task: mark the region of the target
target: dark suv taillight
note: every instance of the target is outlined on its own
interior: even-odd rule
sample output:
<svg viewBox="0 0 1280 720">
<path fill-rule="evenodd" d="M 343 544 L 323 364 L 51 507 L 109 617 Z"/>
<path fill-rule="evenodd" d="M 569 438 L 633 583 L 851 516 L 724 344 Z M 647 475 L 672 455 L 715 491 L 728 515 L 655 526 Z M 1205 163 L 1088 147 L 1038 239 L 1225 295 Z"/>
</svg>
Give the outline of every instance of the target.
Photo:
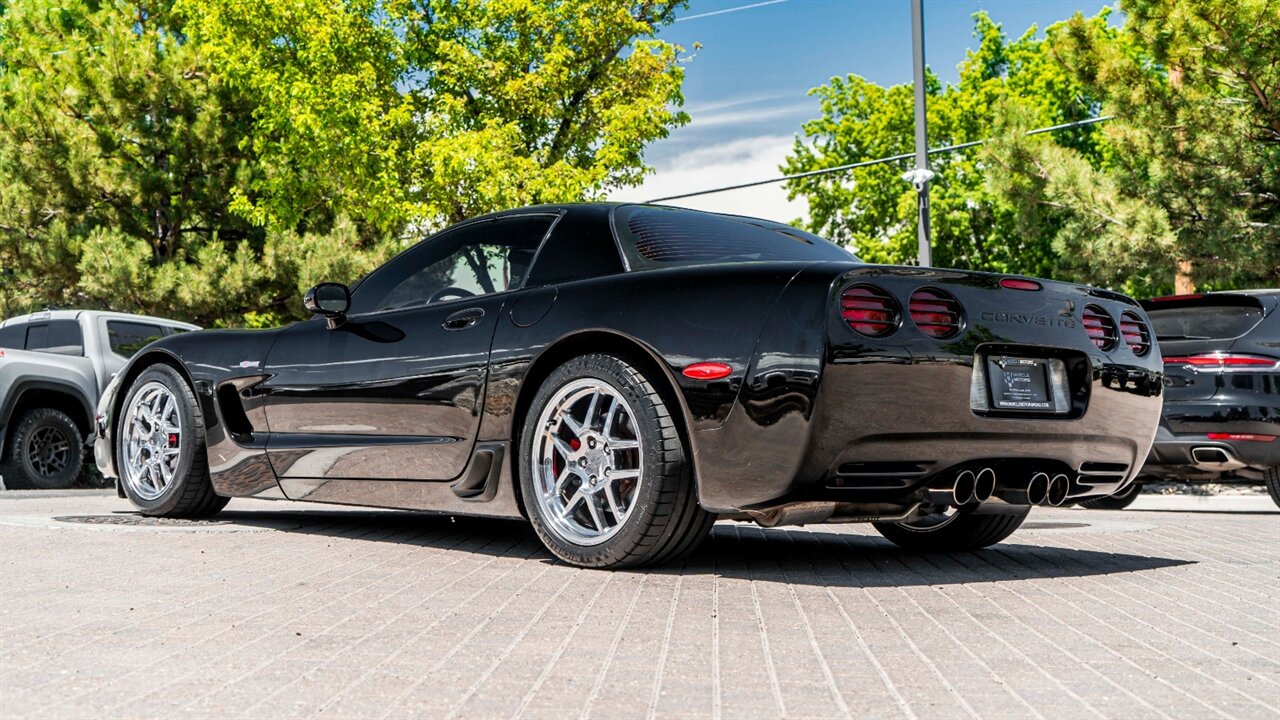
<svg viewBox="0 0 1280 720">
<path fill-rule="evenodd" d="M 1135 313 L 1126 311 L 1120 316 L 1120 332 L 1126 343 L 1133 353 L 1140 357 L 1145 356 L 1150 351 L 1151 345 L 1150 331 L 1145 322 Z"/>
<path fill-rule="evenodd" d="M 1119 338 L 1115 322 L 1106 311 L 1095 305 L 1086 305 L 1083 311 L 1083 323 L 1086 334 L 1099 349 L 1109 351 L 1115 347 Z"/>
<path fill-rule="evenodd" d="M 909 312 L 913 321 L 921 331 L 932 337 L 941 339 L 953 336 L 961 330 L 961 315 L 959 302 L 948 294 L 940 290 L 929 288 L 922 288 L 915 291 L 909 299 Z"/>
<path fill-rule="evenodd" d="M 876 337 L 887 335 L 898 327 L 900 320 L 898 305 L 889 294 L 880 288 L 870 285 L 855 285 L 844 290 L 841 299 L 842 316 L 852 330 L 867 336 Z"/>
</svg>

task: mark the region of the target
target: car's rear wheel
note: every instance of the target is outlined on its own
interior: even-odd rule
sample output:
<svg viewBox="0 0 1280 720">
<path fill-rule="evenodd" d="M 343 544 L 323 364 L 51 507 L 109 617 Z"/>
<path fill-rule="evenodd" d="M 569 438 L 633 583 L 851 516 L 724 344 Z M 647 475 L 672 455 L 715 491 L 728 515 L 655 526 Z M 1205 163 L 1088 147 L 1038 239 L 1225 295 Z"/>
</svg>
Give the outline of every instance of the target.
<svg viewBox="0 0 1280 720">
<path fill-rule="evenodd" d="M 1136 480 L 1123 490 L 1110 496 L 1084 501 L 1080 503 L 1083 507 L 1094 509 L 1119 510 L 1126 508 L 1133 503 L 1141 491 L 1142 483 Z"/>
<path fill-rule="evenodd" d="M 147 369 L 134 380 L 122 406 L 116 433 L 118 466 L 123 488 L 130 501 L 144 515 L 177 518 L 192 518 L 213 515 L 225 506 L 229 499 L 214 494 L 208 470 L 203 419 L 195 395 L 180 374 L 168 365 L 158 364 Z"/>
<path fill-rule="evenodd" d="M 564 561 L 582 567 L 609 568 L 631 567 L 667 561 L 689 552 L 705 538 L 716 517 L 698 506 L 687 452 L 668 404 L 636 365 L 612 354 L 591 354 L 572 359 L 551 373 L 541 386 L 526 415 L 521 434 L 520 465 L 522 499 L 536 533 L 550 551 Z"/>
<path fill-rule="evenodd" d="M 973 508 L 960 508 L 925 516 L 915 521 L 894 523 L 874 523 L 874 527 L 884 537 L 902 548 L 915 551 L 934 552 L 966 551 L 984 548 L 1004 540 L 1020 527 L 1030 511 L 1029 505 L 1003 514 L 976 514 Z"/>
<path fill-rule="evenodd" d="M 27 412 L 17 424 L 10 436 L 3 473 L 5 485 L 10 488 L 62 489 L 72 487 L 82 472 L 85 457 L 83 436 L 73 420 L 62 411 L 50 408 L 37 408 Z"/>
<path fill-rule="evenodd" d="M 1280 508 L 1280 466 L 1268 468 L 1264 472 L 1264 477 L 1266 486 L 1273 502 Z"/>
</svg>

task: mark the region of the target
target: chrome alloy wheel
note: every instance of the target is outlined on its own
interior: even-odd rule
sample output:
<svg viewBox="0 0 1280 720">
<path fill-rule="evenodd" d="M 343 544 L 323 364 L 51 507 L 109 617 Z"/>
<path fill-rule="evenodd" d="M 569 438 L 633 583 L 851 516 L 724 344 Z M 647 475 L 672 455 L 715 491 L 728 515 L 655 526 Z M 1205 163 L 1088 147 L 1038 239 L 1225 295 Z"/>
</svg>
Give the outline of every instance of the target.
<svg viewBox="0 0 1280 720">
<path fill-rule="evenodd" d="M 616 389 L 606 382 L 591 377 L 570 382 L 558 390 L 547 404 L 538 421 L 531 429 L 539 435 L 534 439 L 532 465 L 538 504 L 549 529 L 563 540 L 579 545 L 598 545 L 617 533 L 634 508 L 642 478 L 643 457 L 639 432 L 632 409 Z"/>
<path fill-rule="evenodd" d="M 134 396 L 123 416 L 121 446 L 122 466 L 125 481 L 136 496 L 149 502 L 158 499 L 174 480 L 180 458 L 182 433 L 181 413 L 175 396 L 163 383 L 149 381 Z"/>
</svg>

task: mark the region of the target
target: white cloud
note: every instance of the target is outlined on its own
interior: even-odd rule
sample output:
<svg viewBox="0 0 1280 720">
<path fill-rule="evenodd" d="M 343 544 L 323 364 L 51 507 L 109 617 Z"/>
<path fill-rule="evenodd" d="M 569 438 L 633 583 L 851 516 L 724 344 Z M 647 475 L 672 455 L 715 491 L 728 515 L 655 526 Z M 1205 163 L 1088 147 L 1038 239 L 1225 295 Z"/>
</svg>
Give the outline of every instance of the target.
<svg viewBox="0 0 1280 720">
<path fill-rule="evenodd" d="M 778 177 L 781 173 L 779 167 L 793 147 L 793 136 L 766 135 L 738 139 L 697 149 L 664 159 L 640 187 L 615 190 L 609 198 L 616 201 L 641 201 L 728 185 Z M 697 209 L 745 215 L 785 222 L 807 217 L 807 203 L 802 199 L 788 200 L 782 182 L 672 201 L 664 203 Z"/>
</svg>

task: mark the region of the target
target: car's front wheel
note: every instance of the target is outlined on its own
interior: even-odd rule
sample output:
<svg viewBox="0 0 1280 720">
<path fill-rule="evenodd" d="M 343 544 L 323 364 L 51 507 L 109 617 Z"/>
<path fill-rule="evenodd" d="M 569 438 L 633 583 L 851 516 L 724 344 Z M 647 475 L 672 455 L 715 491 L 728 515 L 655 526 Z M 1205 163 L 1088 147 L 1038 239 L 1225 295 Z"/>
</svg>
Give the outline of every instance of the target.
<svg viewBox="0 0 1280 720">
<path fill-rule="evenodd" d="M 1141 492 L 1142 482 L 1135 481 L 1120 492 L 1104 497 L 1086 501 L 1079 503 L 1084 507 L 1094 509 L 1121 510 L 1131 505 Z"/>
<path fill-rule="evenodd" d="M 527 412 L 521 435 L 520 464 L 522 498 L 535 531 L 549 550 L 562 560 L 581 567 L 618 568 L 666 562 L 692 550 L 707 534 L 716 517 L 699 507 L 687 453 L 670 408 L 650 380 L 628 360 L 609 354 L 589 354 L 570 360 L 552 372 L 541 387 Z"/>
<path fill-rule="evenodd" d="M 1021 526 L 1031 508 L 1027 506 L 1001 514 L 977 514 L 970 508 L 960 508 L 925 516 L 915 521 L 894 523 L 873 523 L 876 530 L 887 539 L 904 549 L 926 552 L 943 552 L 977 550 L 1003 541 Z"/>
<path fill-rule="evenodd" d="M 203 419 L 194 393 L 180 374 L 168 365 L 158 364 L 150 367 L 135 378 L 123 403 L 116 434 L 118 469 L 124 490 L 130 501 L 143 515 L 176 518 L 205 517 L 217 513 L 229 500 L 214 493 L 208 470 Z"/>
</svg>

